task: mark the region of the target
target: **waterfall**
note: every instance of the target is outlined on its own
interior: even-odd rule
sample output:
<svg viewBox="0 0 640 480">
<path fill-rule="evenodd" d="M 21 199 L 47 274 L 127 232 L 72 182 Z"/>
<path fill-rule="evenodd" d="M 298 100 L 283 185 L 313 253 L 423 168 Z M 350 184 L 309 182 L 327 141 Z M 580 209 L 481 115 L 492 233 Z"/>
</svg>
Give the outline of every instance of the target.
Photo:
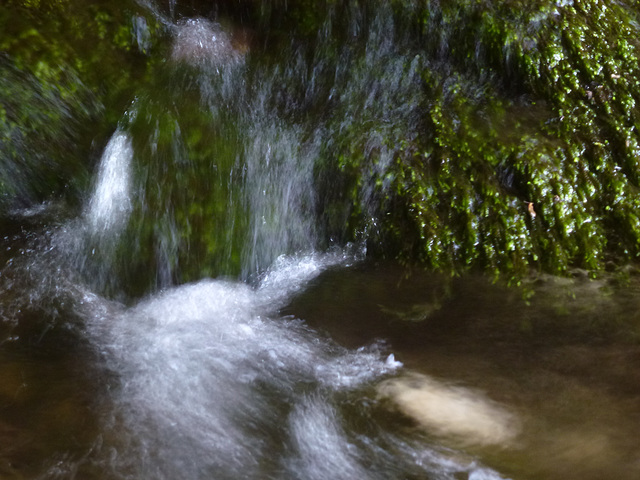
<svg viewBox="0 0 640 480">
<path fill-rule="evenodd" d="M 300 132 L 274 123 L 262 122 L 254 126 L 247 149 L 246 183 L 248 208 L 251 213 L 249 237 L 243 252 L 243 272 L 245 277 L 262 272 L 283 252 L 313 252 L 317 241 L 313 217 L 315 198 L 313 175 L 315 151 L 302 152 L 299 146 L 302 141 Z"/>
<path fill-rule="evenodd" d="M 135 193 L 130 256 L 119 260 L 129 271 L 149 273 L 147 265 L 154 264 L 156 275 L 148 281 L 151 289 L 209 276 L 228 275 L 247 280 L 256 280 L 280 255 L 310 254 L 350 242 L 378 243 L 380 218 L 388 213 L 386 203 L 394 181 L 392 166 L 405 152 L 404 141 L 418 138 L 421 105 L 425 102 L 421 74 L 425 66 L 421 57 L 394 40 L 399 36 L 390 8 L 380 6 L 369 21 L 369 29 L 362 29 L 363 19 L 355 13 L 345 20 L 358 35 L 358 44 L 335 46 L 327 32 L 333 28 L 331 17 L 326 20 L 326 31 L 319 32 L 315 54 L 292 44 L 281 63 L 257 68 L 250 46 L 236 44 L 234 35 L 219 24 L 204 18 L 181 19 L 166 29 L 171 35 L 167 61 L 161 72 L 168 82 L 140 95 L 139 112 L 131 123 L 137 133 L 136 172 L 132 188 Z M 345 160 L 352 156 L 365 158 L 356 169 Z"/>
<path fill-rule="evenodd" d="M 332 64 L 320 56 L 333 45 L 320 34 L 319 53 L 312 55 L 293 45 L 282 65 L 259 66 L 220 24 L 204 18 L 174 20 L 176 2 L 170 1 L 171 18 L 157 17 L 168 39 L 154 77 L 136 98 L 135 113 L 127 115 L 104 148 L 87 202 L 79 218 L 62 223 L 32 249 L 21 267 L 47 288 L 41 294 L 13 301 L 27 303 L 42 317 L 54 318 L 44 333 L 62 323 L 82 347 L 92 388 L 93 438 L 79 455 L 56 454 L 41 462 L 36 478 L 191 479 L 294 479 L 316 480 L 414 478 L 500 480 L 504 477 L 467 455 L 405 430 L 388 427 L 392 401 L 401 407 L 412 382 L 389 382 L 406 370 L 385 342 L 371 341 L 354 349 L 344 347 L 282 310 L 326 270 L 346 268 L 362 259 L 363 245 L 353 241 L 374 231 L 392 181 L 388 168 L 403 151 L 401 139 L 417 136 L 421 60 L 392 42 L 395 32 L 389 9 L 381 7 L 365 34 L 358 16 L 349 19 L 349 30 L 363 36 L 360 47 L 347 45 L 331 51 Z M 479 410 L 480 428 L 507 428 L 498 408 L 488 408 L 483 396 L 441 387 L 440 402 L 456 400 L 463 411 Z M 352 151 L 369 159 L 366 169 L 350 177 L 343 157 Z M 137 20 L 139 49 L 151 49 L 151 28 Z M 439 432 L 467 432 L 431 418 L 445 409 L 420 417 L 427 426 L 437 423 Z M 333 187 L 334 178 L 351 189 L 345 193 Z M 354 197 L 365 207 L 356 212 Z"/>
<path fill-rule="evenodd" d="M 95 186 L 85 214 L 88 229 L 92 235 L 103 236 L 108 235 L 115 236 L 120 233 L 127 220 L 132 208 L 130 196 L 131 192 L 131 165 L 133 154 L 133 149 L 129 137 L 121 131 L 116 131 L 109 141 L 101 158 Z"/>
</svg>

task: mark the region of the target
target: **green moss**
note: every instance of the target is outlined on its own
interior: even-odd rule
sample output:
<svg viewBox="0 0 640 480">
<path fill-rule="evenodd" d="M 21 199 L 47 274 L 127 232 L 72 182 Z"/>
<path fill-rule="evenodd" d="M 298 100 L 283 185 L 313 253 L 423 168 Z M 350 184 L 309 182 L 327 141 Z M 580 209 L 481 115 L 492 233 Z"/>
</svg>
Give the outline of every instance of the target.
<svg viewBox="0 0 640 480">
<path fill-rule="evenodd" d="M 424 77 L 430 105 L 425 114 L 429 122 L 414 156 L 400 160 L 397 193 L 403 198 L 422 240 L 420 259 L 432 267 L 457 271 L 477 268 L 513 275 L 533 267 L 560 274 L 575 265 L 597 272 L 612 255 L 620 261 L 633 260 L 638 254 L 638 231 L 634 211 L 637 200 L 638 170 L 638 110 L 636 106 L 639 58 L 638 27 L 633 5 L 607 5 L 593 0 L 559 7 L 556 2 L 527 2 L 521 5 L 462 1 L 454 2 L 427 2 L 421 15 L 423 43 L 431 61 Z"/>
<path fill-rule="evenodd" d="M 33 2 L 9 0 L 0 7 L 0 111 L 4 112 L 0 117 L 0 183 L 4 194 L 0 201 L 0 214 L 5 214 L 7 209 L 26 206 L 64 196 L 74 202 L 79 200 L 87 186 L 90 170 L 98 152 L 93 149 L 93 141 L 102 146 L 106 136 L 112 132 L 126 107 L 134 96 L 136 83 L 145 75 L 146 63 L 135 42 L 132 19 L 138 7 L 101 1 L 88 3 L 70 0 Z M 150 20 L 149 29 L 153 31 L 158 29 Z"/>
<path fill-rule="evenodd" d="M 245 108 L 262 108 L 264 126 L 295 133 L 291 155 L 314 152 L 315 206 L 308 208 L 319 235 L 317 248 L 367 238 L 371 255 L 396 258 L 446 272 L 483 271 L 517 281 L 532 268 L 560 275 L 577 266 L 596 274 L 608 263 L 636 261 L 640 252 L 640 164 L 640 4 L 636 1 L 492 1 L 294 2 L 249 0 L 220 7 L 225 14 L 255 30 L 242 80 Z M 15 193 L 10 171 L 24 158 L 35 158 L 22 176 L 43 175 L 35 184 L 38 198 L 47 197 L 46 187 L 64 191 L 69 179 L 86 178 L 88 143 L 96 137 L 99 146 L 135 97 L 138 112 L 129 125 L 136 153 L 136 204 L 126 242 L 137 245 L 135 255 L 122 246 L 123 275 L 141 279 L 141 292 L 150 284 L 148 269 L 168 264 L 170 281 L 182 282 L 205 275 L 238 274 L 252 207 L 243 198 L 243 170 L 253 113 L 244 111 L 242 103 L 216 108 L 198 72 L 166 63 L 168 44 L 136 45 L 132 16 L 143 15 L 133 3 L 125 9 L 100 0 L 82 9 L 72 2 L 10 2 L 0 10 L 0 50 L 4 50 L 0 129 L 4 143 L 0 190 L 5 198 Z M 78 149 L 71 160 L 62 159 L 67 145 L 82 142 L 84 158 Z M 193 13 L 209 12 L 210 2 L 192 2 Z M 161 38 L 160 27 L 146 17 L 151 38 Z M 21 139 L 36 131 L 45 133 L 26 147 Z M 22 93 L 17 87 L 25 77 L 30 88 Z M 266 83 L 273 89 L 266 94 L 260 90 Z M 100 121 L 99 129 L 85 126 Z"/>
<path fill-rule="evenodd" d="M 366 229 L 371 215 L 377 219 L 373 251 L 425 264 L 429 268 L 457 272 L 478 269 L 516 278 L 533 268 L 564 275 L 572 266 L 599 272 L 607 261 L 628 262 L 638 257 L 637 191 L 639 180 L 638 86 L 640 81 L 638 3 L 633 1 L 610 4 L 593 0 L 578 2 L 534 1 L 486 2 L 462 0 L 448 2 L 393 2 L 394 40 L 400 48 L 419 57 L 424 79 L 418 96 L 422 121 L 419 127 L 404 125 L 406 136 L 385 126 L 381 118 L 352 106 L 363 100 L 345 93 L 336 116 L 356 119 L 338 132 L 324 166 L 337 161 L 337 168 L 327 168 L 350 192 L 339 199 L 351 201 L 352 231 Z M 352 72 L 358 72 L 368 60 L 363 55 L 371 46 L 366 33 L 376 30 L 376 5 L 362 6 L 352 2 L 347 7 L 331 6 L 343 19 L 332 23 L 331 36 L 342 39 L 351 17 L 354 46 L 351 51 Z M 374 214 L 362 192 L 379 170 L 380 151 L 366 150 L 373 130 L 394 156 L 392 167 L 374 179 L 377 201 Z M 386 74 L 382 64 L 366 64 L 372 76 L 370 88 Z M 292 6 L 291 17 L 311 14 L 303 1 Z M 329 63 L 346 55 L 336 46 L 323 60 Z M 415 98 L 396 99 L 411 111 Z M 320 24 L 324 11 L 303 24 Z M 405 72 L 410 69 L 411 54 L 405 55 Z M 341 91 L 352 91 L 348 81 Z"/>
</svg>

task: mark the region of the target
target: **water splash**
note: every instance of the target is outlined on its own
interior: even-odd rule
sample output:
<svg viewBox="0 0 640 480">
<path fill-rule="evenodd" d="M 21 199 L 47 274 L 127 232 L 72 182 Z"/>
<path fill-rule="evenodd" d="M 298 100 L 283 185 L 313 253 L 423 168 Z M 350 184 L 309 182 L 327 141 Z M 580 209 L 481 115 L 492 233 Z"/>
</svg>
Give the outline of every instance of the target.
<svg viewBox="0 0 640 480">
<path fill-rule="evenodd" d="M 184 62 L 190 65 L 213 69 L 219 72 L 219 68 L 229 68 L 229 66 L 242 60 L 242 54 L 233 47 L 230 35 L 217 23 L 208 21 L 202 18 L 181 20 L 175 27 L 171 59 L 176 62 Z"/>
<path fill-rule="evenodd" d="M 109 404 L 104 420 L 105 442 L 97 448 L 94 460 L 101 471 L 110 471 L 113 478 L 231 478 L 385 479 L 394 471 L 413 471 L 423 476 L 438 471 L 440 479 L 454 478 L 460 471 L 492 480 L 502 477 L 472 462 L 464 463 L 423 443 L 409 444 L 374 422 L 375 397 L 366 393 L 369 387 L 403 368 L 377 344 L 349 351 L 318 335 L 298 319 L 279 316 L 278 309 L 328 266 L 342 264 L 336 255 L 281 259 L 256 289 L 239 282 L 206 280 L 161 292 L 128 309 L 86 292 L 79 306 L 81 316 L 86 319 L 86 334 L 102 357 L 102 368 L 115 374 L 107 385 Z M 364 422 L 379 433 L 361 438 L 346 421 L 344 405 L 358 404 L 355 423 Z M 387 441 L 394 447 L 395 454 L 384 453 Z"/>
<path fill-rule="evenodd" d="M 336 346 L 321 342 L 296 319 L 273 319 L 275 306 L 286 299 L 293 286 L 281 290 L 277 297 L 266 281 L 262 289 L 255 290 L 242 283 L 212 280 L 204 281 L 172 289 L 150 298 L 130 309 L 121 311 L 88 292 L 82 302 L 83 316 L 88 316 L 88 333 L 99 350 L 103 352 L 107 368 L 118 373 L 119 381 L 112 400 L 121 420 L 113 428 L 126 433 L 114 448 L 128 450 L 115 468 L 124 469 L 133 456 L 141 460 L 136 469 L 141 478 L 201 478 L 215 473 L 217 478 L 234 478 L 240 472 L 257 479 L 273 445 L 269 439 L 273 436 L 287 437 L 277 412 L 298 401 L 297 389 L 306 384 L 312 389 L 325 388 L 331 391 L 354 387 L 396 368 L 380 358 L 375 349 L 354 354 L 355 363 L 335 361 L 340 351 Z M 322 270 L 319 262 L 314 270 L 309 268 L 310 259 L 306 259 L 300 263 L 300 274 L 292 277 L 298 289 L 303 277 L 310 279 Z"/>
</svg>

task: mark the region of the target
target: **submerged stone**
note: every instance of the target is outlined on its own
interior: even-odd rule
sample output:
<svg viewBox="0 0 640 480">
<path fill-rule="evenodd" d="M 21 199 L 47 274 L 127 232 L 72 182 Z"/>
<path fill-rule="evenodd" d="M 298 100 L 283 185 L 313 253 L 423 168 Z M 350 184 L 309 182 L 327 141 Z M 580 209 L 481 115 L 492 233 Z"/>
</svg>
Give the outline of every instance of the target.
<svg viewBox="0 0 640 480">
<path fill-rule="evenodd" d="M 389 399 L 397 409 L 414 420 L 431 435 L 451 440 L 459 444 L 480 446 L 485 445 L 500 445 L 505 446 L 515 439 L 519 431 L 519 421 L 514 415 L 482 394 L 466 388 L 448 385 L 429 377 L 415 373 L 384 381 L 378 385 L 378 393 L 383 398 Z"/>
</svg>

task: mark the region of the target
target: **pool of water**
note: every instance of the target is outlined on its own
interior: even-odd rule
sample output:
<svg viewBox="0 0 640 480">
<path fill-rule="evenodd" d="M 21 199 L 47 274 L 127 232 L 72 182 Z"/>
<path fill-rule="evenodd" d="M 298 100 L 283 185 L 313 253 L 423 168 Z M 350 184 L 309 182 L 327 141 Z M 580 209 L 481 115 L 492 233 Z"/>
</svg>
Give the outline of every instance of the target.
<svg viewBox="0 0 640 480">
<path fill-rule="evenodd" d="M 534 285 L 536 293 L 527 303 L 519 290 L 502 288 L 478 277 L 448 279 L 398 267 L 361 263 L 345 254 L 281 259 L 256 288 L 227 280 L 206 280 L 164 291 L 128 307 L 76 286 L 56 299 L 34 298 L 17 309 L 4 297 L 3 307 L 16 318 L 4 318 L 0 354 L 0 467 L 3 478 L 390 478 L 633 479 L 640 473 L 637 433 L 640 417 L 640 349 L 632 339 L 637 330 L 635 287 L 613 288 L 603 280 L 538 278 Z"/>
<path fill-rule="evenodd" d="M 378 339 L 383 340 L 407 370 L 438 379 L 446 385 L 479 390 L 511 411 L 518 420 L 519 430 L 515 438 L 498 446 L 466 446 L 463 450 L 476 453 L 486 462 L 512 478 L 533 479 L 564 479 L 635 478 L 639 475 L 640 463 L 636 439 L 640 416 L 640 350 L 637 345 L 638 320 L 637 289 L 635 282 L 623 289 L 616 289 L 605 281 L 591 281 L 577 274 L 575 279 L 539 278 L 532 282 L 536 293 L 527 303 L 517 290 L 504 289 L 481 278 L 444 279 L 419 273 L 408 274 L 391 266 L 328 272 L 288 307 L 315 328 L 352 347 Z M 415 419 L 410 428 L 419 431 L 424 427 Z"/>
</svg>

